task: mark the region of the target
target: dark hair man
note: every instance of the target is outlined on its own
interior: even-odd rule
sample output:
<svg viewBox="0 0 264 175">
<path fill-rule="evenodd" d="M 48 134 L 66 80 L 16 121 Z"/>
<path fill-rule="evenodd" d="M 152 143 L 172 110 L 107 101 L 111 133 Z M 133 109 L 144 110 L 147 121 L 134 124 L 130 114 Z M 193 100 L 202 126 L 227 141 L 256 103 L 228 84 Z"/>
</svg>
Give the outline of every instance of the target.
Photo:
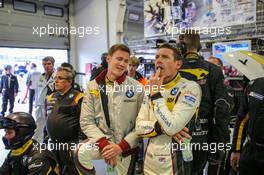
<svg viewBox="0 0 264 175">
<path fill-rule="evenodd" d="M 9 100 L 9 113 L 11 113 L 13 112 L 15 97 L 17 95 L 19 87 L 17 78 L 16 76 L 12 74 L 12 66 L 10 65 L 6 65 L 5 68 L 5 76 L 4 74 L 1 78 L 0 85 L 0 93 L 2 93 L 2 107 L 1 116 L 4 116 L 7 109 L 8 102 Z"/>
<path fill-rule="evenodd" d="M 146 96 L 138 116 L 136 124 L 136 131 L 140 136 L 149 138 L 148 147 L 147 145 L 144 163 L 144 174 L 148 175 L 155 174 L 178 174 L 179 169 L 177 163 L 175 152 L 171 150 L 173 147 L 175 135 L 185 128 L 185 127 L 190 121 L 194 115 L 200 103 L 201 95 L 201 90 L 198 84 L 192 81 L 182 78 L 178 72 L 182 64 L 181 52 L 169 44 L 164 44 L 159 47 L 156 56 L 155 65 L 156 71 L 155 75 L 149 80 L 150 96 Z M 154 90 L 158 87 L 158 90 Z M 181 160 L 180 164 L 184 160 Z"/>
</svg>

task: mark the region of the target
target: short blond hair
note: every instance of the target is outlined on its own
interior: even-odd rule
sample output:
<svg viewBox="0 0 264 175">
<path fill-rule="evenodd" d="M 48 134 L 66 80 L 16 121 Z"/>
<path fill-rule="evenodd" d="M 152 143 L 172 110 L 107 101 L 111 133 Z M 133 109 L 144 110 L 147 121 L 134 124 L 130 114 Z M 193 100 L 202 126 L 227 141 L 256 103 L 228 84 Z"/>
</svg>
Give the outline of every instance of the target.
<svg viewBox="0 0 264 175">
<path fill-rule="evenodd" d="M 130 64 L 134 65 L 139 66 L 140 61 L 139 60 L 135 55 L 132 55 L 129 60 L 129 64 Z"/>
<path fill-rule="evenodd" d="M 111 57 L 116 51 L 120 50 L 121 51 L 127 52 L 130 56 L 131 55 L 131 51 L 130 51 L 129 47 L 123 44 L 117 44 L 113 45 L 109 50 L 108 53 Z"/>
</svg>

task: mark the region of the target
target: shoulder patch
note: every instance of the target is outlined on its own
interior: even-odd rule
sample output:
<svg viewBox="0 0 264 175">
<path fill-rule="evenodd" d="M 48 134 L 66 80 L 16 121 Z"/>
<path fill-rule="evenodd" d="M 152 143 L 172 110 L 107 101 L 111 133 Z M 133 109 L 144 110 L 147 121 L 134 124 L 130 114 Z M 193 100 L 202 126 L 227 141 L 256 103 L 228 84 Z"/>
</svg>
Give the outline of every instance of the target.
<svg viewBox="0 0 264 175">
<path fill-rule="evenodd" d="M 176 95 L 178 91 L 178 88 L 174 87 L 171 91 L 170 94 L 172 95 Z"/>
<path fill-rule="evenodd" d="M 197 99 L 197 97 L 193 95 L 189 94 L 184 94 L 183 99 L 182 101 L 184 101 L 182 102 L 192 107 L 194 107 Z"/>
<path fill-rule="evenodd" d="M 91 89 L 90 91 L 89 89 L 89 93 L 92 95 L 96 95 L 94 96 L 99 97 L 99 90 L 97 89 Z"/>
<path fill-rule="evenodd" d="M 193 69 L 181 69 L 180 72 L 186 72 L 191 74 L 195 76 L 197 81 L 204 79 L 206 75 L 207 76 L 209 73 L 210 72 L 202 68 L 195 68 Z"/>
<path fill-rule="evenodd" d="M 69 96 L 70 99 L 74 97 L 74 94 L 72 93 L 70 93 Z"/>
<path fill-rule="evenodd" d="M 44 163 L 42 161 L 40 162 L 35 162 L 29 165 L 28 168 L 29 170 L 39 168 L 42 166 L 43 166 Z"/>
<path fill-rule="evenodd" d="M 264 96 L 258 93 L 254 92 L 250 92 L 249 95 L 250 96 L 259 100 L 263 100 L 264 98 Z"/>
<path fill-rule="evenodd" d="M 46 98 L 47 99 L 47 103 L 54 103 L 54 99 L 56 99 L 56 92 L 51 93 L 50 95 L 47 96 Z M 54 98 L 55 97 L 55 98 Z"/>
<path fill-rule="evenodd" d="M 52 92 L 52 94 L 47 96 L 47 103 L 51 102 L 53 94 Z"/>
<path fill-rule="evenodd" d="M 127 90 L 126 93 L 126 95 L 128 98 L 132 98 L 134 96 L 134 92 L 131 90 Z"/>
<path fill-rule="evenodd" d="M 76 104 L 78 104 L 79 100 L 83 98 L 84 94 L 80 92 L 80 93 L 77 94 L 74 98 L 75 105 Z"/>
</svg>

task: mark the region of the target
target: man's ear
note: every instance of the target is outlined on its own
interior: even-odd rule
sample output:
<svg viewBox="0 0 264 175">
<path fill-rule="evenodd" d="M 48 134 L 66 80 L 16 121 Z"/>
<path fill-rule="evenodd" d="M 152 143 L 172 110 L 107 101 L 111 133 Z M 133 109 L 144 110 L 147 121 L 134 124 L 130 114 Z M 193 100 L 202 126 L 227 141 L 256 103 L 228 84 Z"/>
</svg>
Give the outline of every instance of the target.
<svg viewBox="0 0 264 175">
<path fill-rule="evenodd" d="M 111 59 L 111 56 L 108 55 L 106 59 L 106 60 L 108 64 Z"/>
<path fill-rule="evenodd" d="M 182 64 L 182 60 L 176 60 L 176 66 L 177 70 L 180 69 L 183 63 Z"/>
<path fill-rule="evenodd" d="M 73 82 L 73 79 L 69 79 L 70 84 L 74 83 Z"/>
</svg>

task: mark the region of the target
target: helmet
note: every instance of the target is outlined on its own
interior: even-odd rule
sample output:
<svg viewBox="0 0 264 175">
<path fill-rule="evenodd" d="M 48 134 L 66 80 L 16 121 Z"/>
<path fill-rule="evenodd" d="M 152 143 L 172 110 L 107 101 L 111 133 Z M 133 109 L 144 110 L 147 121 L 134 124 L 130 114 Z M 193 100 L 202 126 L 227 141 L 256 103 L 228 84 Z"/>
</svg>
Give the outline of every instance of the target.
<svg viewBox="0 0 264 175">
<path fill-rule="evenodd" d="M 24 145 L 27 141 L 31 139 L 34 133 L 35 128 L 36 130 L 36 125 L 33 117 L 29 113 L 21 112 L 14 112 L 5 117 L 2 117 L 0 120 L 0 129 L 14 129 L 15 131 L 15 136 L 13 139 L 9 140 L 7 140 L 4 136 L 2 139 L 5 145 L 6 149 L 15 149 L 19 148 Z"/>
</svg>

